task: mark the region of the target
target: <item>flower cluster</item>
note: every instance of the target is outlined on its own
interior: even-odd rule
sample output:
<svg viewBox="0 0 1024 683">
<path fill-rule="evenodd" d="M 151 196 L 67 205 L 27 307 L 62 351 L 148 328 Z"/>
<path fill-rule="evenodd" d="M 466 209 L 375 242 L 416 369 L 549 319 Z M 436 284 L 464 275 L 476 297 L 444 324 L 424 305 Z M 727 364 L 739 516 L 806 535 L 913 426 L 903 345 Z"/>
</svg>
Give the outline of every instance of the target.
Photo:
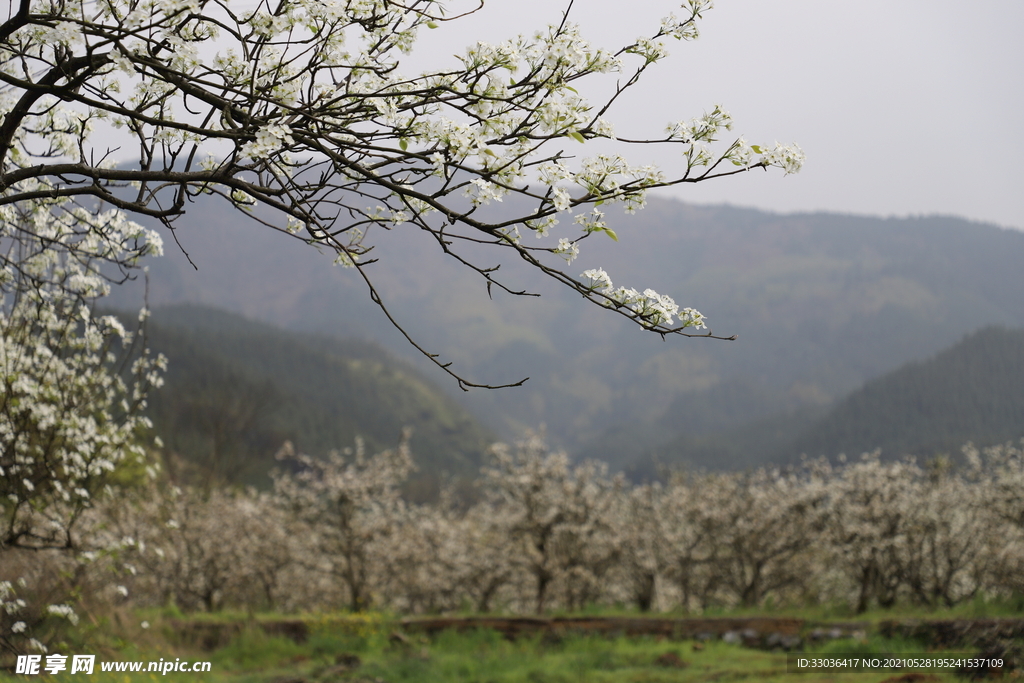
<svg viewBox="0 0 1024 683">
<path fill-rule="evenodd" d="M 629 310 L 644 326 L 654 328 L 674 325 L 674 317 L 678 317 L 681 328 L 705 329 L 705 317 L 699 312 L 691 308 L 680 309 L 673 299 L 648 288 L 641 292 L 635 289 L 622 287 L 615 288 L 608 274 L 601 268 L 584 271 L 580 276 L 586 280 L 589 291 L 598 293 L 603 298 L 605 305 Z"/>
<path fill-rule="evenodd" d="M 294 144 L 290 128 L 285 124 L 279 124 L 275 123 L 261 129 L 257 132 L 254 140 L 247 143 L 241 147 L 240 152 L 247 157 L 254 159 L 264 159 L 287 146 Z"/>
<path fill-rule="evenodd" d="M 707 143 L 716 141 L 722 131 L 732 130 L 733 120 L 730 114 L 720 105 L 715 105 L 712 111 L 701 116 L 687 121 L 681 121 L 671 125 L 666 129 L 670 139 L 677 140 L 690 145 L 697 143 Z"/>
<path fill-rule="evenodd" d="M 566 238 L 560 238 L 557 246 L 554 250 L 554 253 L 561 255 L 569 264 L 579 255 L 579 249 L 576 243 L 571 241 Z"/>
<path fill-rule="evenodd" d="M 765 165 L 781 168 L 788 174 L 797 173 L 802 167 L 805 161 L 805 154 L 796 144 L 784 145 L 777 143 L 773 149 L 763 152 L 762 160 Z"/>
</svg>

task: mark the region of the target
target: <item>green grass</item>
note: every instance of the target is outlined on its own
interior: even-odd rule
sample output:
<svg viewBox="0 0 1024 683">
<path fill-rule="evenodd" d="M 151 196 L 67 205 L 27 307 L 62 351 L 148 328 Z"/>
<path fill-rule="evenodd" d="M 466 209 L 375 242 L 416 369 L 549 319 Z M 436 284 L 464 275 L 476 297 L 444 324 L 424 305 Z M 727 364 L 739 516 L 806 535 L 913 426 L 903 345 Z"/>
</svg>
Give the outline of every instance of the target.
<svg viewBox="0 0 1024 683">
<path fill-rule="evenodd" d="M 875 656 L 887 654 L 904 654 L 923 653 L 927 651 L 927 646 L 915 640 L 897 637 L 886 638 L 876 634 L 870 634 L 865 638 L 860 640 L 846 639 L 831 640 L 817 645 L 810 645 L 805 648 L 805 652 L 825 656 L 843 654 L 865 656 Z"/>
<path fill-rule="evenodd" d="M 604 683 L 657 683 L 711 681 L 775 681 L 789 683 L 877 683 L 900 675 L 896 672 L 786 673 L 786 654 L 766 652 L 714 640 L 703 644 L 646 637 L 634 638 L 573 635 L 561 638 L 540 635 L 511 641 L 491 630 L 445 631 L 433 637 L 412 633 L 403 640 L 390 637 L 397 627 L 397 619 L 385 614 L 320 614 L 297 616 L 227 614 L 184 616 L 172 610 L 113 613 L 67 640 L 56 653 L 98 654 L 97 661 L 155 661 L 161 658 L 212 662 L 211 673 L 128 674 L 95 672 L 89 679 L 101 683 L 139 683 L 159 680 L 220 683 L 267 683 L 302 680 L 308 683 Z M 797 616 L 811 621 L 850 620 L 878 621 L 892 619 L 1020 615 L 1005 604 L 978 602 L 952 610 L 906 610 L 858 615 L 827 607 L 772 612 L 772 616 Z M 928 650 L 922 643 L 871 634 L 861 640 L 839 640 L 806 647 L 811 655 L 917 653 Z M 305 620 L 310 636 L 302 643 L 263 632 L 258 623 L 274 619 Z M 187 632 L 189 622 L 201 629 L 217 624 L 231 630 L 220 647 L 211 652 L 204 651 L 194 633 Z M 764 616 L 764 612 L 737 610 L 710 616 Z M 634 614 L 624 610 L 591 610 L 591 616 Z M 931 672 L 930 681 L 958 681 L 952 674 Z M 67 673 L 53 677 L 43 674 L 38 680 L 69 679 Z M 359 666 L 346 668 L 343 664 L 357 658 Z"/>
<path fill-rule="evenodd" d="M 270 636 L 257 627 L 249 627 L 244 630 L 226 646 L 216 651 L 210 656 L 210 660 L 215 668 L 245 670 L 262 669 L 276 666 L 284 662 L 302 661 L 308 658 L 308 647 L 281 636 Z"/>
<path fill-rule="evenodd" d="M 896 608 L 883 608 L 875 606 L 863 613 L 858 613 L 847 603 L 800 605 L 802 604 L 766 605 L 749 607 L 737 606 L 713 606 L 701 612 L 688 612 L 678 609 L 667 612 L 642 613 L 636 610 L 623 607 L 596 607 L 576 612 L 554 613 L 553 616 L 643 616 L 681 618 L 694 617 L 786 617 L 803 619 L 810 622 L 819 621 L 863 621 L 872 623 L 891 620 L 1020 617 L 1024 614 L 1024 595 L 1007 598 L 978 596 L 973 600 L 963 602 L 953 607 L 915 604 L 901 604 Z"/>
<path fill-rule="evenodd" d="M 597 636 L 571 637 L 556 643 L 538 637 L 511 642 L 492 631 L 457 633 L 449 630 L 432 639 L 413 637 L 411 644 L 357 647 L 345 651 L 359 656 L 363 664 L 353 671 L 333 673 L 327 651 L 307 662 L 295 663 L 289 671 L 286 660 L 267 670 L 265 662 L 261 679 L 251 668 L 234 671 L 235 680 L 270 681 L 287 671 L 292 675 L 302 675 L 307 681 L 370 681 L 379 679 L 391 683 L 451 682 L 456 683 L 655 683 L 710 681 L 850 682 L 882 681 L 892 673 L 786 674 L 786 656 L 718 642 L 705 643 L 702 650 L 695 650 L 692 643 L 663 641 L 650 638 L 608 639 Z M 898 651 L 888 642 L 875 641 L 861 648 L 863 654 Z M 668 665 L 658 662 L 667 656 L 670 660 Z M 345 643 L 336 640 L 332 645 L 344 647 Z M 941 676 L 938 680 L 955 680 L 950 676 Z"/>
</svg>

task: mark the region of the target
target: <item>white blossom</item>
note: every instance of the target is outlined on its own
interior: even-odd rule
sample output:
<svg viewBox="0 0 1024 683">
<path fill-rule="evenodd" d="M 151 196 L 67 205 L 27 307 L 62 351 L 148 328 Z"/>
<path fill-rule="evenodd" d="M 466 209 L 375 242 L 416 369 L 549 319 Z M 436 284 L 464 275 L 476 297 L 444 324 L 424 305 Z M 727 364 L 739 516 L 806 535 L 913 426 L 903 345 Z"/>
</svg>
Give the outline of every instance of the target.
<svg viewBox="0 0 1024 683">
<path fill-rule="evenodd" d="M 589 280 L 591 289 L 612 290 L 613 284 L 607 273 L 600 268 L 584 271 L 580 276 Z"/>
<path fill-rule="evenodd" d="M 79 619 L 78 615 L 70 605 L 64 604 L 60 604 L 56 605 L 49 605 L 47 608 L 47 612 L 56 616 L 66 619 L 73 624 L 77 624 Z"/>
<path fill-rule="evenodd" d="M 795 144 L 789 145 L 783 145 L 776 143 L 775 147 L 763 154 L 763 161 L 766 165 L 779 167 L 783 169 L 787 175 L 799 172 L 805 161 L 805 155 L 801 149 Z"/>
<path fill-rule="evenodd" d="M 257 132 L 254 140 L 242 146 L 241 153 L 251 158 L 258 159 L 263 159 L 287 146 L 294 144 L 289 125 L 275 123 L 262 128 Z"/>
<path fill-rule="evenodd" d="M 561 255 L 569 264 L 579 256 L 579 249 L 577 244 L 565 238 L 560 238 L 557 246 L 554 250 L 554 253 Z"/>
</svg>

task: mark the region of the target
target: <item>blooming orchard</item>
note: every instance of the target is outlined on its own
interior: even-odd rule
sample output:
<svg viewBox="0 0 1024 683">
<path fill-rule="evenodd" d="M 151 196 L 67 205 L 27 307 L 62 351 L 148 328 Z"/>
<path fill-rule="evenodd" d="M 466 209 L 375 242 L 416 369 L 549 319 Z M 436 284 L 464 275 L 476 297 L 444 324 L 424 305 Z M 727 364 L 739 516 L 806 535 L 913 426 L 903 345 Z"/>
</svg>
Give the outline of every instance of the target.
<svg viewBox="0 0 1024 683">
<path fill-rule="evenodd" d="M 977 465 L 959 469 L 882 461 L 873 453 L 837 469 L 817 461 L 791 471 L 760 469 L 749 473 L 677 475 L 664 485 L 629 485 L 592 462 L 574 466 L 534 435 L 513 447 L 497 447 L 479 483 L 483 498 L 471 504 L 446 498 L 434 505 L 404 503 L 396 493 L 410 466 L 405 447 L 371 457 L 357 451 L 321 462 L 289 454 L 274 492 L 261 494 L 152 487 L 85 512 L 82 535 L 83 547 L 118 548 L 123 592 L 103 586 L 113 599 L 144 605 L 176 604 L 183 609 L 390 609 L 405 613 L 434 613 L 469 608 L 527 613 L 577 609 L 594 604 L 630 604 L 641 610 L 680 608 L 687 611 L 765 603 L 847 603 L 858 610 L 904 603 L 951 606 L 976 597 L 1009 597 L 1020 589 L 1019 567 L 1024 560 L 1024 528 L 1013 514 L 1020 499 L 1024 452 L 1013 444 L 977 452 Z M 20 618 L 13 612 L 3 627 L 10 630 Z"/>
<path fill-rule="evenodd" d="M 1024 448 L 1011 444 L 988 449 L 964 448 L 968 465 L 954 469 L 942 460 L 921 467 L 912 461 L 884 462 L 874 453 L 837 468 L 816 460 L 789 471 L 764 468 L 745 473 L 678 474 L 664 484 L 633 486 L 594 463 L 571 465 L 564 453 L 552 452 L 533 434 L 515 446 L 496 446 L 478 484 L 481 495 L 476 501 L 457 500 L 447 491 L 437 504 L 403 502 L 398 491 L 412 464 L 406 446 L 369 457 L 358 447 L 320 462 L 284 448 L 273 492 L 184 489 L 149 479 L 82 510 L 77 525 L 78 554 L 9 548 L 0 567 L 0 645 L 10 651 L 45 648 L 42 627 L 70 626 L 79 618 L 66 596 L 79 595 L 82 604 L 176 605 L 183 610 L 262 609 L 279 611 L 388 609 L 401 613 L 436 613 L 465 610 L 529 613 L 579 609 L 591 605 L 631 605 L 642 611 L 676 609 L 699 612 L 721 607 L 845 602 L 858 611 L 904 603 L 947 607 L 976 598 L 1010 598 L 1020 592 L 1024 537 L 1019 505 L 1024 493 Z"/>
<path fill-rule="evenodd" d="M 125 220 L 109 209 L 154 217 L 172 228 L 198 194 L 214 194 L 265 224 L 335 251 L 337 263 L 358 269 L 374 301 L 383 306 L 366 268 L 375 230 L 422 230 L 434 237 L 440 249 L 479 273 L 488 287 L 506 288 L 472 246 L 484 244 L 516 254 L 541 273 L 656 332 L 691 335 L 704 328 L 703 316 L 650 289 L 603 286 L 565 267 L 583 257 L 582 240 L 598 232 L 617 238 L 604 211 L 617 202 L 629 213 L 643 207 L 648 190 L 775 166 L 790 174 L 799 170 L 804 155 L 794 146 L 763 147 L 725 138 L 734 121 L 720 105 L 700 116 L 669 123 L 664 132 L 643 140 L 625 140 L 614 133 L 615 104 L 667 54 L 670 41 L 694 39 L 710 0 L 685 0 L 681 16 L 670 14 L 647 33 L 614 50 L 591 45 L 567 13 L 558 24 L 493 45 L 481 42 L 469 46 L 447 70 L 409 72 L 408 58 L 421 31 L 435 29 L 477 8 L 446 8 L 434 0 L 294 0 L 248 3 L 226 0 L 17 0 L 0 28 L 0 202 L 5 240 L 26 230 L 9 212 L 48 206 L 51 213 L 78 221 L 75 231 L 61 234 L 55 246 L 107 260 L 129 272 L 145 246 L 124 244 L 114 225 Z M 677 168 L 632 165 L 619 151 L 637 144 L 671 146 L 679 151 Z M 592 103 L 583 95 L 588 85 L 608 74 L 617 79 L 610 95 Z M 486 206 L 514 195 L 518 214 L 495 219 Z M 427 355 L 466 385 L 445 362 Z M 524 231 L 541 239 L 523 240 Z"/>
</svg>

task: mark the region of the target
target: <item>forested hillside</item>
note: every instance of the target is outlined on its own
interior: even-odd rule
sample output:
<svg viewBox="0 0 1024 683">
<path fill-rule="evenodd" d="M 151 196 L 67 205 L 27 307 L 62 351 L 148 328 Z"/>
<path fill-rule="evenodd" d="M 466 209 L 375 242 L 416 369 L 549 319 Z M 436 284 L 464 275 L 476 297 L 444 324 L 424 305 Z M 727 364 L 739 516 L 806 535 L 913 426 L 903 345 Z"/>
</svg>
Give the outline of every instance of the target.
<svg viewBox="0 0 1024 683">
<path fill-rule="evenodd" d="M 877 448 L 890 457 L 908 454 L 927 456 L 942 452 L 956 454 L 964 443 L 971 441 L 987 445 L 1024 438 L 1024 331 L 993 327 L 974 333 L 955 346 L 924 362 L 909 364 L 872 381 L 843 399 L 827 414 L 786 447 L 790 454 L 829 455 L 844 453 L 855 455 Z M 785 454 L 776 452 L 776 458 L 781 460 Z"/>
<path fill-rule="evenodd" d="M 405 427 L 412 428 L 411 447 L 420 472 L 411 479 L 426 490 L 435 489 L 441 474 L 476 477 L 483 452 L 495 438 L 459 406 L 406 364 L 372 343 L 290 332 L 199 305 L 158 308 L 148 326 L 151 347 L 169 357 L 166 385 L 151 395 L 150 414 L 172 460 L 185 467 L 183 474 L 227 481 L 266 484 L 276 453 L 287 439 L 300 451 L 321 457 L 333 449 L 352 448 L 357 437 L 364 440 L 368 454 L 396 446 Z"/>
<path fill-rule="evenodd" d="M 962 446 L 969 442 L 984 446 L 1024 439 L 1024 330 L 992 327 L 968 335 L 961 342 L 923 362 L 912 362 L 867 383 L 827 408 L 808 408 L 757 419 L 730 429 L 723 420 L 706 419 L 708 431 L 696 434 L 663 421 L 655 435 L 672 432 L 671 438 L 644 438 L 642 428 L 620 432 L 620 439 L 642 443 L 643 452 L 627 461 L 612 461 L 641 480 L 657 477 L 660 468 L 701 467 L 712 469 L 742 469 L 766 463 L 795 463 L 803 455 L 834 458 L 841 453 L 853 458 L 880 448 L 884 459 L 897 459 L 910 454 L 923 461 L 944 453 L 957 458 Z M 724 413 L 730 404 L 759 400 L 738 391 L 718 393 L 710 405 L 675 403 L 666 414 L 687 414 L 691 419 Z M 601 452 L 615 456 L 618 443 L 605 444 Z"/>
<path fill-rule="evenodd" d="M 546 426 L 550 441 L 580 455 L 626 464 L 685 432 L 687 444 L 707 443 L 702 460 L 726 463 L 732 456 L 720 449 L 717 433 L 750 434 L 742 458 L 762 459 L 849 392 L 906 362 L 923 360 L 984 325 L 1024 326 L 1024 286 L 1018 273 L 1024 260 L 1024 234 L 948 217 L 889 219 L 829 214 L 782 215 L 728 207 L 699 207 L 653 197 L 647 209 L 632 216 L 609 212 L 619 243 L 597 234 L 584 241 L 574 268 L 604 267 L 619 285 L 654 288 L 704 312 L 716 334 L 738 334 L 736 342 L 658 338 L 545 283 L 538 284 L 512 261 L 499 270 L 511 286 L 540 291 L 542 298 L 515 298 L 495 290 L 491 300 L 480 277 L 440 255 L 436 246 L 403 225 L 373 236 L 379 261 L 367 269 L 394 314 L 429 351 L 438 352 L 473 380 L 500 383 L 531 377 L 522 388 L 460 393 L 449 379 L 423 363 L 368 299 L 365 285 L 350 271 L 331 266 L 331 258 L 289 237 L 247 225 L 242 218 L 198 204 L 176 233 L 198 270 L 170 243 L 165 257 L 155 261 L 149 276 L 152 303 L 195 302 L 215 305 L 292 329 L 371 339 L 406 357 L 503 438 L 514 438 L 525 427 Z M 759 420 L 779 439 L 765 444 Z M 118 291 L 124 306 L 141 300 Z"/>
</svg>

